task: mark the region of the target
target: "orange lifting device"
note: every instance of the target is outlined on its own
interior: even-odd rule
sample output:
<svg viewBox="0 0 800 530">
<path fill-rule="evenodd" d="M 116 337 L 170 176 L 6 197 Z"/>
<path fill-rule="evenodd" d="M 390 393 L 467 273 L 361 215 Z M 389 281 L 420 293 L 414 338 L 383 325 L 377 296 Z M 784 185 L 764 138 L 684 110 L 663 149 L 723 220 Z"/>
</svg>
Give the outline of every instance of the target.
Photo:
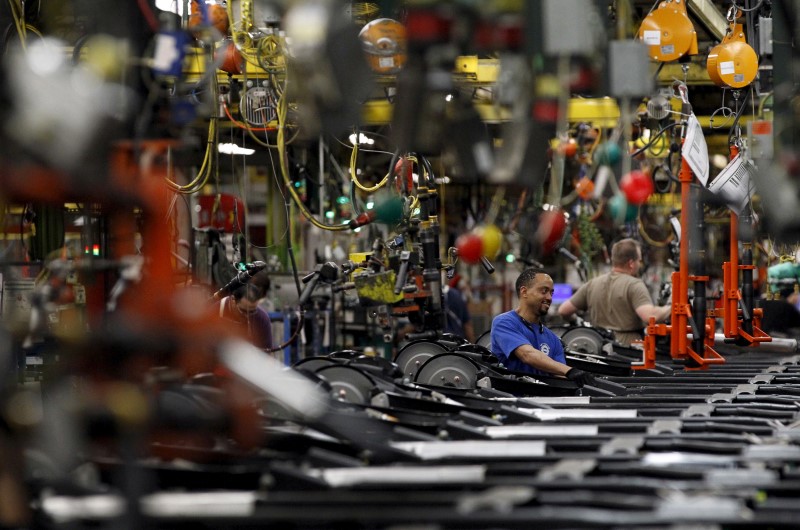
<svg viewBox="0 0 800 530">
<path fill-rule="evenodd" d="M 717 86 L 736 89 L 748 86 L 755 78 L 758 72 L 758 57 L 754 49 L 746 43 L 742 25 L 735 22 L 736 17 L 742 13 L 732 10 L 728 18 L 731 25 L 721 43 L 711 49 L 707 59 L 707 71 L 711 79 Z"/>
<path fill-rule="evenodd" d="M 655 61 L 664 62 L 669 62 L 679 59 L 685 55 L 695 55 L 699 52 L 696 32 L 688 14 L 685 0 L 666 0 L 661 3 L 646 16 L 641 25 L 638 36 L 647 45 L 650 58 Z"/>
<path fill-rule="evenodd" d="M 655 368 L 656 336 L 670 336 L 670 354 L 673 359 L 685 361 L 685 369 L 690 370 L 706 369 L 713 364 L 723 364 L 726 360 L 714 350 L 715 317 L 705 315 L 705 286 L 709 276 L 689 274 L 689 241 L 691 197 L 691 185 L 694 179 L 693 173 L 686 159 L 682 157 L 679 178 L 681 186 L 681 211 L 680 220 L 681 232 L 679 270 L 672 273 L 672 311 L 670 324 L 655 324 L 655 318 L 650 319 L 644 341 L 644 362 L 633 369 Z M 700 301 L 695 303 L 695 313 L 694 318 L 688 299 L 688 290 L 689 282 L 695 282 L 696 297 L 700 295 Z M 693 337 L 691 345 L 687 337 L 690 331 Z"/>
</svg>

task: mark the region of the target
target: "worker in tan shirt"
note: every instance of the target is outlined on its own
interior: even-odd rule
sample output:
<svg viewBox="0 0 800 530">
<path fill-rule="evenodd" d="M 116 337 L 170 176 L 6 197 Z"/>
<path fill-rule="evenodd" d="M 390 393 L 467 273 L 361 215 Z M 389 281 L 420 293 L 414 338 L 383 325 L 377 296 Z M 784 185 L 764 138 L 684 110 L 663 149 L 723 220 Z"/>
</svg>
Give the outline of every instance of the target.
<svg viewBox="0 0 800 530">
<path fill-rule="evenodd" d="M 639 276 L 643 262 L 640 244 L 632 239 L 622 239 L 612 246 L 612 270 L 589 281 L 581 286 L 570 299 L 559 306 L 557 313 L 568 321 L 579 311 L 585 312 L 587 321 L 593 326 L 609 329 L 613 332 L 615 341 L 628 347 L 633 341 L 643 339 L 643 329 L 651 317 L 655 317 L 656 321 L 664 321 L 671 315 L 671 306 L 654 306 L 648 288 Z"/>
</svg>

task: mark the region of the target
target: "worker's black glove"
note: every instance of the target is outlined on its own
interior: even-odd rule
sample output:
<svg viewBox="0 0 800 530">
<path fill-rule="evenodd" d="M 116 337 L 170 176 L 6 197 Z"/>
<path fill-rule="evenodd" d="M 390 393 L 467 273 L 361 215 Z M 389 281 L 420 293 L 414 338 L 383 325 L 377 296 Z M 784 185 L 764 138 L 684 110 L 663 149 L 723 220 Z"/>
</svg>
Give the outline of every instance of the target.
<svg viewBox="0 0 800 530">
<path fill-rule="evenodd" d="M 587 385 L 592 385 L 595 381 L 594 376 L 589 373 L 584 371 L 577 368 L 571 368 L 566 374 L 566 378 L 574 382 L 580 387 Z"/>
</svg>

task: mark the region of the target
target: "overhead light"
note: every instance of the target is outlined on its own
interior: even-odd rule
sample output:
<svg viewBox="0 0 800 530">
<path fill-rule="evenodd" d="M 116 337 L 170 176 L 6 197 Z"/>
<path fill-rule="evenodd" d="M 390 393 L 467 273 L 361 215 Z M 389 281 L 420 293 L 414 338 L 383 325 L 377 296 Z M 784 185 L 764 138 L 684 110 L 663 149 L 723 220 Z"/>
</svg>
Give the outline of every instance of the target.
<svg viewBox="0 0 800 530">
<path fill-rule="evenodd" d="M 233 143 L 218 143 L 218 149 L 219 153 L 223 154 L 236 155 L 251 155 L 255 153 L 255 149 L 244 148 L 237 145 Z"/>
<path fill-rule="evenodd" d="M 356 145 L 356 143 L 360 145 L 371 145 L 375 143 L 374 139 L 368 137 L 362 133 L 358 133 L 358 138 L 354 132 L 349 136 L 349 140 L 352 145 Z"/>
</svg>

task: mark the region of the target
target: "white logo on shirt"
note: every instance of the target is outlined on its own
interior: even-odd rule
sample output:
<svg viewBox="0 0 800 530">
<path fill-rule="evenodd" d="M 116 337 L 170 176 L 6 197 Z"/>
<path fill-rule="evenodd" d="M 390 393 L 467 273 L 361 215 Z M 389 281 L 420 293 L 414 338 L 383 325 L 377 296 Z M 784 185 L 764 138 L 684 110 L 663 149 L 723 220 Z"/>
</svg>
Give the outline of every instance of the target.
<svg viewBox="0 0 800 530">
<path fill-rule="evenodd" d="M 549 355 L 549 351 L 550 349 L 548 344 L 544 343 L 543 343 L 541 344 L 540 345 L 540 351 L 546 355 Z"/>
</svg>

